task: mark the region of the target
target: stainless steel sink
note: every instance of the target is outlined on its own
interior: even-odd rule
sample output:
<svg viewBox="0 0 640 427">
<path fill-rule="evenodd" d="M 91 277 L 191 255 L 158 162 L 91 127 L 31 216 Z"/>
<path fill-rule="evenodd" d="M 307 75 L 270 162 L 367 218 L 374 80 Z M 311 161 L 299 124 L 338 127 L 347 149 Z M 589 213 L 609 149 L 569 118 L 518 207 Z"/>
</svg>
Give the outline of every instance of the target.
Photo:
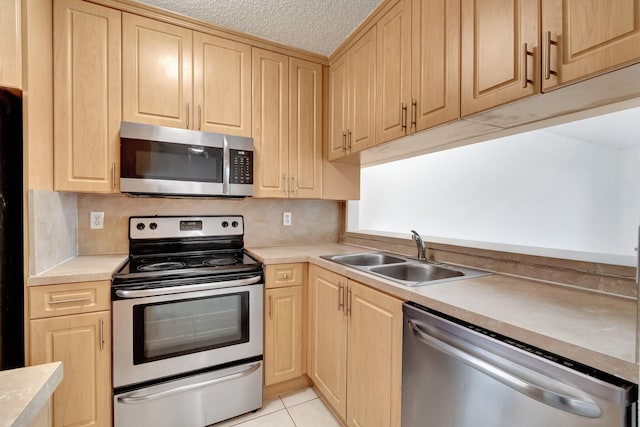
<svg viewBox="0 0 640 427">
<path fill-rule="evenodd" d="M 462 276 L 466 275 L 461 271 L 429 264 L 424 264 L 400 264 L 374 267 L 368 271 L 399 280 L 413 282 L 421 282 L 438 280 Z"/>
<path fill-rule="evenodd" d="M 364 253 L 360 254 L 340 255 L 331 256 L 330 260 L 343 264 L 354 266 L 375 266 L 389 264 L 405 263 L 405 259 L 400 258 L 383 253 Z"/>
<path fill-rule="evenodd" d="M 367 252 L 369 253 L 326 255 L 320 257 L 328 260 L 396 282 L 406 286 L 421 286 L 493 274 L 486 271 L 434 262 L 418 260 L 404 256 L 382 252 Z"/>
</svg>

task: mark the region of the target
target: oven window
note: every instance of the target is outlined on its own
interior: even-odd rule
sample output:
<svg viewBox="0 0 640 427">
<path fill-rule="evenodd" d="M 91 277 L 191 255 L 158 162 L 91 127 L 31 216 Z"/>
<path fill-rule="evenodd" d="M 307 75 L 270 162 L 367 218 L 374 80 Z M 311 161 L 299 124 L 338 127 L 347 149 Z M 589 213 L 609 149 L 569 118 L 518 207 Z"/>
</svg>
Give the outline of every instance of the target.
<svg viewBox="0 0 640 427">
<path fill-rule="evenodd" d="M 223 152 L 222 148 L 162 142 L 131 139 L 123 138 L 121 146 L 121 176 L 127 178 L 159 179 L 170 180 L 222 183 L 223 175 Z"/>
<path fill-rule="evenodd" d="M 248 342 L 249 338 L 249 292 L 242 292 L 231 294 L 193 299 L 134 306 L 133 310 L 134 330 L 134 364 L 138 364 Z"/>
</svg>

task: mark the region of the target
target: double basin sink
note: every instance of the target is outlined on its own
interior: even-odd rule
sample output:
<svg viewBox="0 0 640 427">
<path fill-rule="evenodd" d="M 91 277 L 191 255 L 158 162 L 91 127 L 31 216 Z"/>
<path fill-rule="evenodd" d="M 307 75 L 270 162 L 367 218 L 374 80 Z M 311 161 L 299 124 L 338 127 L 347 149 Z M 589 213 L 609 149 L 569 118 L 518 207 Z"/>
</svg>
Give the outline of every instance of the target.
<svg viewBox="0 0 640 427">
<path fill-rule="evenodd" d="M 320 256 L 322 258 L 385 278 L 407 286 L 421 286 L 466 278 L 477 277 L 490 274 L 491 272 L 427 261 L 419 261 L 408 257 L 380 252 L 369 252 L 367 253 L 330 255 Z"/>
</svg>

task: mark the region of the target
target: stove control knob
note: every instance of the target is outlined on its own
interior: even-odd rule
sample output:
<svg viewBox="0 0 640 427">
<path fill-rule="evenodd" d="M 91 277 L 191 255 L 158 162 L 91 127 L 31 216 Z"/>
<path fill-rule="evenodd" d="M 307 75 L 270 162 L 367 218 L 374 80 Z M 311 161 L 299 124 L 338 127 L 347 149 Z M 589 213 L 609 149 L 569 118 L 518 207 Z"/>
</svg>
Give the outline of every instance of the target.
<svg viewBox="0 0 640 427">
<path fill-rule="evenodd" d="M 226 221 L 223 221 L 221 225 L 222 225 L 223 228 L 227 228 L 229 225 L 230 224 Z"/>
<path fill-rule="evenodd" d="M 143 223 L 137 223 L 136 228 L 139 230 L 144 230 L 145 226 L 145 224 Z"/>
<path fill-rule="evenodd" d="M 157 223 L 153 222 L 149 224 L 149 228 L 152 230 L 158 229 L 156 228 L 158 227 Z"/>
<path fill-rule="evenodd" d="M 239 224 L 237 221 L 233 221 L 232 223 L 232 227 L 237 228 Z"/>
</svg>

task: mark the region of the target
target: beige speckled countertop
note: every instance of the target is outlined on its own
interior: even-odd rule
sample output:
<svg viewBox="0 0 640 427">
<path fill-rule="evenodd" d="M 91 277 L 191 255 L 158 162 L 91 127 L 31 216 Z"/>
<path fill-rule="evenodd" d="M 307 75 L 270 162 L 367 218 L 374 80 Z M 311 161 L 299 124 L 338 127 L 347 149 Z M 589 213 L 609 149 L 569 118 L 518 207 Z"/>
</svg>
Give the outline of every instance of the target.
<svg viewBox="0 0 640 427">
<path fill-rule="evenodd" d="M 636 318 L 637 304 L 635 300 L 532 280 L 499 274 L 460 280 L 413 288 L 320 258 L 320 255 L 366 252 L 371 250 L 341 244 L 248 248 L 249 252 L 266 264 L 309 262 L 375 288 L 402 299 L 413 301 L 433 309 L 602 370 L 636 383 L 638 382 L 638 366 L 635 362 Z"/>
<path fill-rule="evenodd" d="M 28 286 L 44 285 L 66 283 L 106 280 L 111 280 L 112 274 L 123 265 L 127 258 L 127 255 L 95 255 L 91 256 L 78 256 L 70 260 L 48 270 L 38 275 L 29 277 L 27 282 Z"/>
<path fill-rule="evenodd" d="M 61 361 L 51 363 L 4 371 L 0 371 L 0 427 L 19 426 L 28 426 L 33 422 L 44 407 L 63 378 L 63 369 Z"/>
</svg>

